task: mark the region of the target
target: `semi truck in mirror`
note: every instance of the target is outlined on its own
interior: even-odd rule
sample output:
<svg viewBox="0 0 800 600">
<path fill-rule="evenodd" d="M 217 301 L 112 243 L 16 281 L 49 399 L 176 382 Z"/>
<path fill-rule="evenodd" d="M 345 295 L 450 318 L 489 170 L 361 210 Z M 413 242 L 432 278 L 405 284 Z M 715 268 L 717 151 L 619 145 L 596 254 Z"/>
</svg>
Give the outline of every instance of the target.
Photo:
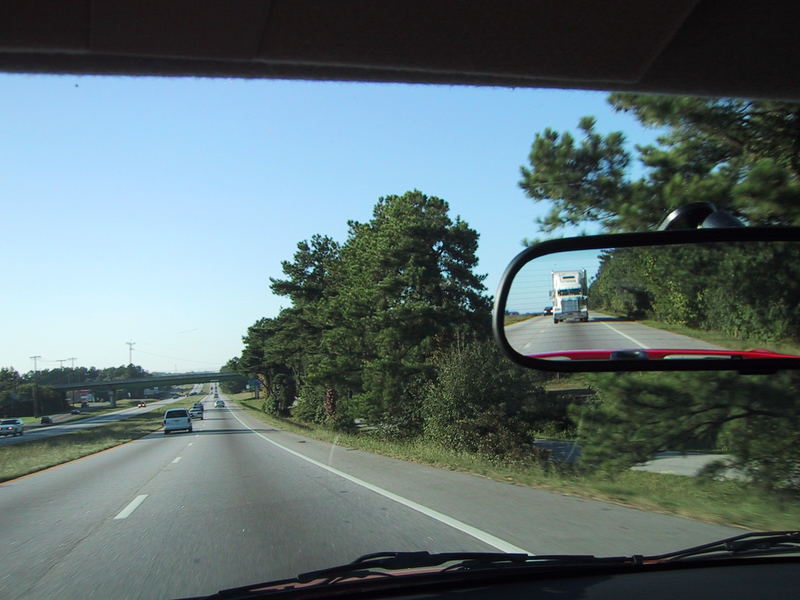
<svg viewBox="0 0 800 600">
<path fill-rule="evenodd" d="M 563 321 L 573 321 L 588 322 L 588 303 L 586 269 L 581 270 L 557 271 L 551 271 L 552 283 L 550 294 L 552 302 L 552 311 L 554 323 L 557 324 Z"/>
</svg>

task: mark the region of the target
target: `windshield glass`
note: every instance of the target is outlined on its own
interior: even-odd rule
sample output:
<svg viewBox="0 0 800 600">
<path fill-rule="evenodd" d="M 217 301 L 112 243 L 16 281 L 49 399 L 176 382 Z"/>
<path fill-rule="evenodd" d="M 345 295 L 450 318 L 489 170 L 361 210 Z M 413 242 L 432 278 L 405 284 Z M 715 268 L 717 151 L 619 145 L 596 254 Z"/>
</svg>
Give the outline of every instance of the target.
<svg viewBox="0 0 800 600">
<path fill-rule="evenodd" d="M 732 373 L 556 374 L 519 369 L 499 354 L 489 331 L 492 298 L 505 265 L 527 244 L 551 237 L 654 229 L 669 211 L 687 201 L 710 201 L 750 224 L 798 224 L 797 104 L 565 91 L 310 82 L 4 75 L 0 190 L 5 200 L 3 326 L 0 368 L 0 416 L 24 418 L 24 434 L 0 439 L 1 513 L 5 558 L 0 597 L 186 597 L 320 569 L 379 551 L 493 551 L 611 555 L 663 553 L 756 529 L 792 529 L 800 522 L 800 444 L 798 374 L 783 372 L 763 376 Z M 800 260 L 768 250 L 755 257 L 742 252 L 715 255 L 726 275 L 754 263 L 770 274 L 770 286 L 719 276 L 709 288 L 704 261 L 617 255 L 601 281 L 599 257 L 544 265 L 506 317 L 509 328 L 541 327 L 545 335 L 570 335 L 569 351 L 659 349 L 637 326 L 667 334 L 673 349 L 730 348 L 799 353 L 797 312 L 781 308 L 800 304 Z M 180 430 L 164 431 L 162 418 L 185 417 L 198 399 L 210 409 Z M 552 272 L 579 273 L 559 289 Z M 54 415 L 51 427 L 39 427 L 42 414 Z"/>
</svg>

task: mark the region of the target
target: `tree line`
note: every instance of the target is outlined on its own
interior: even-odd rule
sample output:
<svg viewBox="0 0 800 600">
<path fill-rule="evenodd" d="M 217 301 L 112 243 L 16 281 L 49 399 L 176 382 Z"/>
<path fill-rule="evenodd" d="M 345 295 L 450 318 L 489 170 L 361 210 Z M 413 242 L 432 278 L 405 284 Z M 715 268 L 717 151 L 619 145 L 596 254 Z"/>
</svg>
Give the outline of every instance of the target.
<svg viewBox="0 0 800 600">
<path fill-rule="evenodd" d="M 0 367 L 0 416 L 25 416 L 34 414 L 33 398 L 35 385 L 40 414 L 54 413 L 69 408 L 69 403 L 65 392 L 53 389 L 52 385 L 82 382 L 96 382 L 145 377 L 149 374 L 141 366 L 129 364 L 101 369 L 94 367 L 68 367 L 56 369 L 44 369 L 21 374 L 12 367 Z M 146 386 L 130 386 L 122 391 L 126 393 L 141 392 Z M 104 399 L 108 397 L 108 392 L 95 392 L 95 398 Z"/>
</svg>

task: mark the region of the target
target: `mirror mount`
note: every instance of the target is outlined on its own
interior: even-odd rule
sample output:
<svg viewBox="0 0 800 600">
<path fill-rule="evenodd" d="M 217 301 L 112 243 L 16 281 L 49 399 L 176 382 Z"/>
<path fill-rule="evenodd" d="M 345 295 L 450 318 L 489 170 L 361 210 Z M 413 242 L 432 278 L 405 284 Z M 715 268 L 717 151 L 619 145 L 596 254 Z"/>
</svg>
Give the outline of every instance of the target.
<svg viewBox="0 0 800 600">
<path fill-rule="evenodd" d="M 668 231 L 690 229 L 735 228 L 745 227 L 744 223 L 727 211 L 718 209 L 714 204 L 707 202 L 695 202 L 681 206 L 670 212 L 657 228 L 660 231 Z"/>
</svg>

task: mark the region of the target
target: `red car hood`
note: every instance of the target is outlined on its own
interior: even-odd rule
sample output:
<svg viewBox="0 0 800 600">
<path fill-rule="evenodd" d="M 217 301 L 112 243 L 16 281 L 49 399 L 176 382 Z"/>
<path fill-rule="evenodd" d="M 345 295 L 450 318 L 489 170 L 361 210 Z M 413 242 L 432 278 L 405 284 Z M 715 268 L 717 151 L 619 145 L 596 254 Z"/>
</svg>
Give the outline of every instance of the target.
<svg viewBox="0 0 800 600">
<path fill-rule="evenodd" d="M 592 360 L 615 360 L 658 359 L 684 357 L 690 358 L 696 356 L 738 359 L 781 358 L 795 358 L 800 359 L 798 355 L 776 353 L 766 349 L 740 350 L 683 349 L 660 349 L 599 350 L 567 350 L 527 355 L 532 358 L 545 359 Z"/>
</svg>

